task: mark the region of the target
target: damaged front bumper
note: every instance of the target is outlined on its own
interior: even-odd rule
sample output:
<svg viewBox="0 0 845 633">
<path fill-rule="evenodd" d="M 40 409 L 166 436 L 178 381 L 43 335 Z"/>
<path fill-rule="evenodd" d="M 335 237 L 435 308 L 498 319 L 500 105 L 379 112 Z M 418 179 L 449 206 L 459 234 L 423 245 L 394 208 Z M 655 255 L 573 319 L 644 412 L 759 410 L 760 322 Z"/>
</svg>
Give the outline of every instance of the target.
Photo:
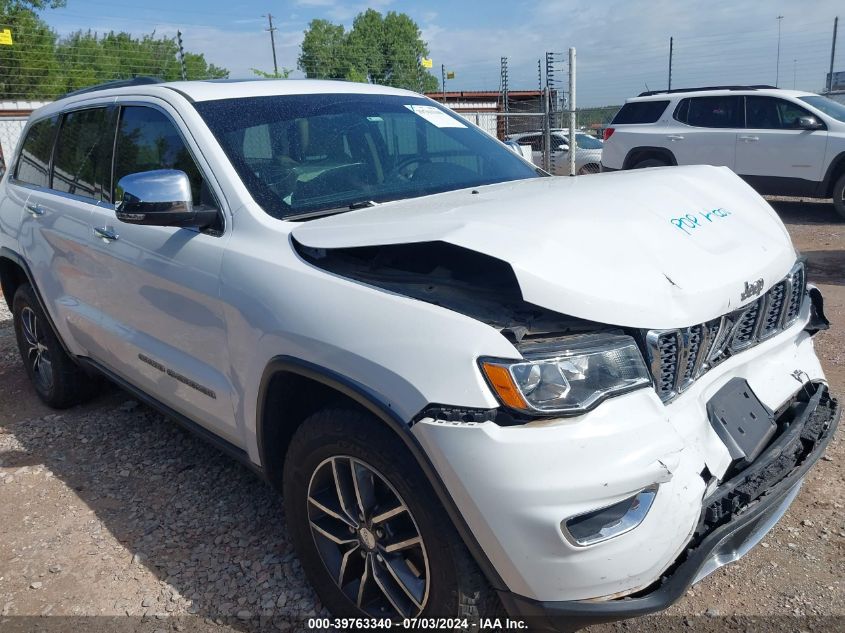
<svg viewBox="0 0 845 633">
<path fill-rule="evenodd" d="M 519 426 L 500 426 L 492 422 L 453 422 L 432 417 L 419 420 L 411 429 L 434 466 L 473 536 L 507 591 L 537 602 L 602 600 L 631 595 L 648 588 L 668 570 L 695 538 L 704 502 L 718 482 L 731 479 L 732 456 L 708 419 L 707 404 L 734 378 L 743 379 L 769 411 L 777 411 L 808 384 L 825 382 L 810 334 L 803 330 L 807 314 L 799 322 L 783 333 L 729 359 L 700 378 L 669 405 L 662 403 L 653 389 L 646 388 L 606 400 L 601 406 L 579 417 L 542 420 Z M 579 543 L 566 532 L 572 521 L 603 508 L 624 507 L 625 500 L 656 486 L 656 492 L 647 513 L 634 528 L 598 543 L 588 538 Z"/>
<path fill-rule="evenodd" d="M 740 558 L 762 539 L 786 511 L 798 492 L 806 472 L 820 458 L 833 435 L 839 418 L 839 407 L 823 384 L 808 386 L 816 392 L 807 398 L 799 397 L 783 415 L 793 416 L 787 428 L 753 464 L 720 486 L 706 498 L 696 531 L 689 546 L 659 580 L 650 587 L 636 595 L 614 600 L 598 601 L 536 601 L 508 592 L 502 592 L 500 596 L 509 614 L 528 620 L 534 629 L 569 631 L 589 625 L 644 615 L 662 610 L 680 598 L 688 588 L 722 566 Z"/>
</svg>

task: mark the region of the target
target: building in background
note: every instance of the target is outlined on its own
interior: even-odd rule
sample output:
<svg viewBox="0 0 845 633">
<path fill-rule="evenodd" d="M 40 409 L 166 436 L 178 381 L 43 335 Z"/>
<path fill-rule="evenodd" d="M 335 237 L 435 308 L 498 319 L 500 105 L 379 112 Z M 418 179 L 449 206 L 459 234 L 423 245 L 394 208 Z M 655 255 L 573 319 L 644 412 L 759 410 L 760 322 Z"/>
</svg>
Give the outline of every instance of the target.
<svg viewBox="0 0 845 633">
<path fill-rule="evenodd" d="M 505 135 L 504 117 L 495 115 L 505 112 L 501 91 L 448 91 L 444 92 L 427 92 L 426 96 L 449 107 L 492 135 L 503 140 Z M 538 90 L 514 90 L 508 92 L 508 111 L 512 113 L 543 113 L 542 91 Z M 533 117 L 510 117 L 508 124 L 508 134 L 534 131 L 542 128 L 541 119 Z M 557 91 L 552 89 L 552 103 L 557 103 Z"/>
</svg>

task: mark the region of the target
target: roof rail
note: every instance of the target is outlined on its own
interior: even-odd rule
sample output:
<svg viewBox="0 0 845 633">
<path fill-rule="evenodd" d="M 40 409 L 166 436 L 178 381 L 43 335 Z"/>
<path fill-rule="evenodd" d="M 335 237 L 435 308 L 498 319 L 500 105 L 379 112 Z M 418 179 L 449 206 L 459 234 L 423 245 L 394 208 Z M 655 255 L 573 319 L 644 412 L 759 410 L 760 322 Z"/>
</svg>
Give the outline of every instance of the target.
<svg viewBox="0 0 845 633">
<path fill-rule="evenodd" d="M 159 78 L 146 76 L 137 76 L 130 79 L 122 79 L 106 82 L 69 92 L 59 97 L 59 99 L 113 88 L 128 87 L 141 85 L 145 85 L 162 83 L 165 81 Z"/>
<path fill-rule="evenodd" d="M 665 90 L 646 91 L 639 94 L 638 97 L 664 94 L 680 93 L 715 90 L 746 90 L 769 89 L 776 89 L 775 86 L 759 84 L 761 85 L 736 85 L 714 86 Z"/>
</svg>

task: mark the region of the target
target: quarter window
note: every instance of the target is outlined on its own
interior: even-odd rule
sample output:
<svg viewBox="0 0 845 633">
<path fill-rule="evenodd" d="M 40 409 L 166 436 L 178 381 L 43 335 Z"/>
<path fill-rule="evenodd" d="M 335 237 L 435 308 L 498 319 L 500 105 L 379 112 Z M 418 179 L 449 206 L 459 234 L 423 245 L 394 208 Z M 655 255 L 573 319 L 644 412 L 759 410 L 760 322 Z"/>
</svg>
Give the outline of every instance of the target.
<svg viewBox="0 0 845 633">
<path fill-rule="evenodd" d="M 190 181 L 195 204 L 208 204 L 216 207 L 209 189 L 205 185 L 201 174 L 178 130 L 169 118 L 157 109 L 141 106 L 127 106 L 122 108 L 116 146 L 114 184 L 124 176 L 135 173 L 164 169 L 180 170 L 186 173 Z"/>
<path fill-rule="evenodd" d="M 15 174 L 15 178 L 22 182 L 42 187 L 49 187 L 49 165 L 58 124 L 58 117 L 40 120 L 32 125 L 27 134 L 22 147 Z"/>
<path fill-rule="evenodd" d="M 759 96 L 746 96 L 746 127 L 756 129 L 795 129 L 799 117 L 813 116 L 807 110 L 791 102 L 771 97 Z"/>
<path fill-rule="evenodd" d="M 658 121 L 666 109 L 669 103 L 669 100 L 650 100 L 646 101 L 635 101 L 624 104 L 612 121 L 611 125 L 624 124 L 643 124 L 654 123 Z"/>
<path fill-rule="evenodd" d="M 52 179 L 52 189 L 98 200 L 109 200 L 111 161 L 113 142 L 113 127 L 108 124 L 109 117 L 105 107 L 72 112 L 64 115 L 56 147 Z"/>
</svg>

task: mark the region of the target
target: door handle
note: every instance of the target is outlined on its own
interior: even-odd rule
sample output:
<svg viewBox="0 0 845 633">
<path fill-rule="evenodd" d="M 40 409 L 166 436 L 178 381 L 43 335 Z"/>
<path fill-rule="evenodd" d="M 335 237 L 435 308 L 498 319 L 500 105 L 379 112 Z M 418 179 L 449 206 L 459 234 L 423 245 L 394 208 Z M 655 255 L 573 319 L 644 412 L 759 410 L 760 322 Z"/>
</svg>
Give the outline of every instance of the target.
<svg viewBox="0 0 845 633">
<path fill-rule="evenodd" d="M 671 134 L 666 136 L 666 138 L 672 141 L 684 140 L 684 135 Z"/>
<path fill-rule="evenodd" d="M 39 217 L 45 215 L 46 209 L 38 204 L 27 203 L 26 208 L 27 212 L 33 217 Z"/>
<path fill-rule="evenodd" d="M 119 239 L 119 235 L 110 227 L 94 227 L 93 231 L 96 237 L 100 238 L 107 242 L 115 241 Z"/>
<path fill-rule="evenodd" d="M 738 138 L 746 143 L 750 142 L 754 142 L 759 141 L 759 137 L 758 136 L 748 135 L 742 135 Z"/>
</svg>

